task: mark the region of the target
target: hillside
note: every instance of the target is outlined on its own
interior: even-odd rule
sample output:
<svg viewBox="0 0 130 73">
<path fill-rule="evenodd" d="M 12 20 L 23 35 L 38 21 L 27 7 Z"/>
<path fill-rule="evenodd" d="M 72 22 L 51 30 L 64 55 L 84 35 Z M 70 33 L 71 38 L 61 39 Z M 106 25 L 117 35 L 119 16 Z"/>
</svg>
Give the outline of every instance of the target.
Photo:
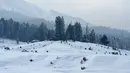
<svg viewBox="0 0 130 73">
<path fill-rule="evenodd" d="M 0 11 L 0 18 L 10 19 L 11 18 L 16 21 L 22 22 L 23 24 L 24 21 L 32 19 L 32 18 L 24 15 L 18 12 L 13 11 L 1 10 Z"/>
<path fill-rule="evenodd" d="M 52 73 L 91 73 L 128 73 L 130 72 L 129 68 L 130 68 L 129 64 L 130 62 L 130 52 L 128 51 L 123 50 L 117 51 L 112 50 L 112 48 L 110 47 L 97 44 L 87 43 L 75 42 L 67 41 L 69 42 L 51 41 L 42 41 L 44 42 L 39 42 L 27 44 L 22 44 L 14 46 L 9 46 L 11 50 L 4 50 L 4 48 L 1 48 L 0 51 L 0 73 L 39 73 L 43 72 Z M 119 54 L 117 55 L 113 55 L 112 52 L 116 52 Z M 10 44 L 12 43 L 7 43 Z M 0 44 L 3 45 L 5 44 Z"/>
<path fill-rule="evenodd" d="M 43 10 L 40 8 L 34 5 L 29 3 L 24 0 L 0 0 L 0 10 L 4 10 L 18 12 L 26 16 L 33 17 L 41 17 L 42 13 L 43 15 Z"/>
<path fill-rule="evenodd" d="M 33 20 L 36 21 L 35 24 L 38 24 L 45 21 L 41 21 L 41 19 L 43 20 L 45 19 L 47 21 L 52 21 L 54 22 L 56 16 L 61 16 L 65 17 L 66 20 L 64 21 L 67 23 L 79 21 L 80 22 L 84 25 L 88 24 L 87 23 L 87 22 L 83 20 L 83 19 L 79 17 L 75 17 L 71 16 L 61 13 L 58 12 L 53 10 L 47 11 L 46 11 L 39 7 L 26 1 L 27 0 L 10 0 L 12 1 L 6 0 L 0 0 L 0 17 L 8 18 L 12 18 L 17 21 L 20 21 L 21 19 L 22 23 L 24 19 L 24 22 L 30 21 L 31 24 L 32 22 L 34 25 L 33 21 L 31 22 L 31 20 Z M 2 12 L 3 11 L 5 12 Z"/>
</svg>

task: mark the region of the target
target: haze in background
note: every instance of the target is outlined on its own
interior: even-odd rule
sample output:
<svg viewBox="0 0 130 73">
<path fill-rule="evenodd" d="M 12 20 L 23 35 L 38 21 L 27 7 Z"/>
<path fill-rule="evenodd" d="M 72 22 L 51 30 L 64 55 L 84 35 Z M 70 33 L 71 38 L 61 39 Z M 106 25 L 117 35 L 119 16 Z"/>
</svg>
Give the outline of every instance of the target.
<svg viewBox="0 0 130 73">
<path fill-rule="evenodd" d="M 93 23 L 91 24 L 97 25 L 108 26 L 116 28 L 125 29 L 129 30 L 130 28 L 130 0 L 26 0 L 29 1 L 31 3 L 32 3 L 40 7 L 45 10 L 56 10 L 56 11 L 71 15 L 76 17 L 80 17 L 87 21 L 88 22 Z"/>
</svg>

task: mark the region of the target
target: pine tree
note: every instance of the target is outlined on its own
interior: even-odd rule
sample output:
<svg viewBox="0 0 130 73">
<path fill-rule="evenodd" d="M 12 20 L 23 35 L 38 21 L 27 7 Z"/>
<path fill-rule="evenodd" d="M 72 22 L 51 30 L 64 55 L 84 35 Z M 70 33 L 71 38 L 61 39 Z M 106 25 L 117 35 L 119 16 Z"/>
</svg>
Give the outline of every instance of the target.
<svg viewBox="0 0 130 73">
<path fill-rule="evenodd" d="M 74 26 L 70 23 L 66 31 L 66 36 L 67 40 L 73 40 L 74 42 L 74 32 L 75 34 L 74 30 Z"/>
<path fill-rule="evenodd" d="M 59 16 L 57 18 L 56 16 L 55 22 L 56 26 L 55 24 L 56 28 L 55 29 L 56 32 L 55 37 L 56 35 L 56 40 L 65 40 L 65 36 L 64 38 L 65 34 L 65 30 L 64 26 L 65 26 L 64 22 L 64 18 Z"/>
<path fill-rule="evenodd" d="M 47 29 L 46 25 L 43 24 L 45 23 L 41 23 L 41 25 L 39 26 L 37 34 L 39 34 L 37 36 L 40 41 L 48 40 L 47 39 L 47 33 L 48 29 Z"/>
<path fill-rule="evenodd" d="M 89 42 L 89 29 L 87 24 L 86 29 L 86 31 L 84 36 L 83 37 L 82 41 L 85 42 Z"/>
<path fill-rule="evenodd" d="M 76 22 L 74 26 L 74 30 L 75 36 L 74 34 L 75 37 L 76 42 L 77 41 L 81 41 L 82 37 L 82 30 L 81 26 L 79 22 Z"/>
<path fill-rule="evenodd" d="M 88 37 L 89 33 L 89 29 L 87 24 L 86 29 L 85 35 L 86 34 Z"/>
<path fill-rule="evenodd" d="M 4 33 L 4 26 L 5 20 L 6 19 L 2 18 L 0 20 L 0 36 L 3 37 Z"/>
<path fill-rule="evenodd" d="M 14 25 L 14 35 L 15 33 L 14 38 L 20 39 L 19 38 L 19 36 L 20 32 L 19 34 L 20 27 L 20 23 L 19 22 L 15 22 Z"/>
<path fill-rule="evenodd" d="M 85 34 L 82 38 L 82 42 L 88 42 L 87 37 Z"/>
<path fill-rule="evenodd" d="M 19 43 L 19 39 L 17 37 L 16 42 L 18 46 Z"/>
<path fill-rule="evenodd" d="M 48 31 L 48 35 L 47 36 L 48 40 L 55 40 L 55 31 L 53 29 L 49 29 Z"/>
<path fill-rule="evenodd" d="M 89 40 L 91 43 L 95 43 L 95 32 L 93 28 L 91 32 L 89 35 Z"/>
<path fill-rule="evenodd" d="M 7 24 L 7 19 L 6 21 L 3 17 L 1 20 L 3 25 L 2 37 L 8 36 L 7 35 L 7 29 L 8 31 Z"/>
<path fill-rule="evenodd" d="M 106 35 L 103 35 L 101 39 L 100 40 L 103 45 L 108 45 L 109 43 L 108 39 Z"/>
</svg>

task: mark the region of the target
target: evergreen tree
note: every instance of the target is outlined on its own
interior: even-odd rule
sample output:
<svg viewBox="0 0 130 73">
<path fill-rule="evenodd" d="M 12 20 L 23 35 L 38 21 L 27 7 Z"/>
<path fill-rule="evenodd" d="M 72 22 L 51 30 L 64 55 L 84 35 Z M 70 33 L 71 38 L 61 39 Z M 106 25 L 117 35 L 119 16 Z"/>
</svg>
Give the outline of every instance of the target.
<svg viewBox="0 0 130 73">
<path fill-rule="evenodd" d="M 82 37 L 82 30 L 81 26 L 79 22 L 76 22 L 74 26 L 74 35 L 75 33 L 74 37 L 75 35 L 75 40 L 77 41 L 81 41 Z"/>
<path fill-rule="evenodd" d="M 89 42 L 89 29 L 87 24 L 86 29 L 86 30 L 85 34 L 82 39 L 83 42 Z"/>
<path fill-rule="evenodd" d="M 47 39 L 47 34 L 48 30 L 46 26 L 46 25 L 43 24 L 45 23 L 41 23 L 41 25 L 39 26 L 37 34 L 39 34 L 37 36 L 40 41 L 48 40 Z"/>
<path fill-rule="evenodd" d="M 89 34 L 89 29 L 87 24 L 86 29 L 85 35 L 88 36 Z"/>
<path fill-rule="evenodd" d="M 48 35 L 47 36 L 48 40 L 55 40 L 55 31 L 53 29 L 49 29 L 48 31 Z"/>
<path fill-rule="evenodd" d="M 82 38 L 82 42 L 88 42 L 87 37 L 85 34 Z"/>
<path fill-rule="evenodd" d="M 89 35 L 89 40 L 91 43 L 95 43 L 95 32 L 93 28 L 91 32 Z"/>
<path fill-rule="evenodd" d="M 100 40 L 103 45 L 108 45 L 109 43 L 108 39 L 106 35 L 103 35 L 101 39 Z"/>
<path fill-rule="evenodd" d="M 20 39 L 19 38 L 19 36 L 20 32 L 19 34 L 20 27 L 20 23 L 19 22 L 15 22 L 14 25 L 14 38 Z"/>
<path fill-rule="evenodd" d="M 0 20 L 0 36 L 3 37 L 4 33 L 4 28 L 5 20 L 6 19 L 2 18 Z"/>
<path fill-rule="evenodd" d="M 19 43 L 19 39 L 17 37 L 16 42 L 18 46 Z"/>
<path fill-rule="evenodd" d="M 64 38 L 65 34 L 65 30 L 64 26 L 65 26 L 64 22 L 64 18 L 59 16 L 57 18 L 56 16 L 55 22 L 56 26 L 55 24 L 56 28 L 55 29 L 56 32 L 55 37 L 56 35 L 56 40 L 65 40 L 65 36 Z"/>
<path fill-rule="evenodd" d="M 29 42 L 29 37 L 30 39 L 29 35 L 30 36 L 29 30 L 30 26 L 28 23 L 25 23 L 24 34 L 24 38 L 25 36 L 24 40 L 27 42 Z"/>
<path fill-rule="evenodd" d="M 74 30 L 74 26 L 70 23 L 66 31 L 66 36 L 67 40 L 73 40 L 74 42 L 74 34 L 75 34 Z"/>
</svg>

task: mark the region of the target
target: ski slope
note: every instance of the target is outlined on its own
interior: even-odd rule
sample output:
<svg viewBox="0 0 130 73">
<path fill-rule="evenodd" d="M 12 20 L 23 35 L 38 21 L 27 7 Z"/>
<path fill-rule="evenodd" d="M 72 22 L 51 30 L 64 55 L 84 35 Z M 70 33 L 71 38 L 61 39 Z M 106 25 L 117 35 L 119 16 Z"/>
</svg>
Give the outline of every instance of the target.
<svg viewBox="0 0 130 73">
<path fill-rule="evenodd" d="M 130 52 L 125 50 L 120 50 L 120 53 L 122 54 L 114 55 L 110 53 L 114 52 L 118 52 L 119 54 L 119 51 L 115 51 L 110 47 L 105 46 L 97 44 L 87 43 L 75 42 L 67 41 L 69 42 L 51 41 L 42 41 L 44 42 L 28 43 L 30 44 L 24 43 L 22 41 L 22 43 L 18 45 L 10 43 L 5 44 L 5 46 L 10 48 L 10 50 L 5 50 L 4 47 L 1 47 L 0 50 L 0 73 L 45 73 L 43 72 L 48 73 L 130 73 Z M 0 46 L 2 45 L 4 44 L 0 44 Z M 91 46 L 91 50 L 90 48 Z"/>
</svg>

